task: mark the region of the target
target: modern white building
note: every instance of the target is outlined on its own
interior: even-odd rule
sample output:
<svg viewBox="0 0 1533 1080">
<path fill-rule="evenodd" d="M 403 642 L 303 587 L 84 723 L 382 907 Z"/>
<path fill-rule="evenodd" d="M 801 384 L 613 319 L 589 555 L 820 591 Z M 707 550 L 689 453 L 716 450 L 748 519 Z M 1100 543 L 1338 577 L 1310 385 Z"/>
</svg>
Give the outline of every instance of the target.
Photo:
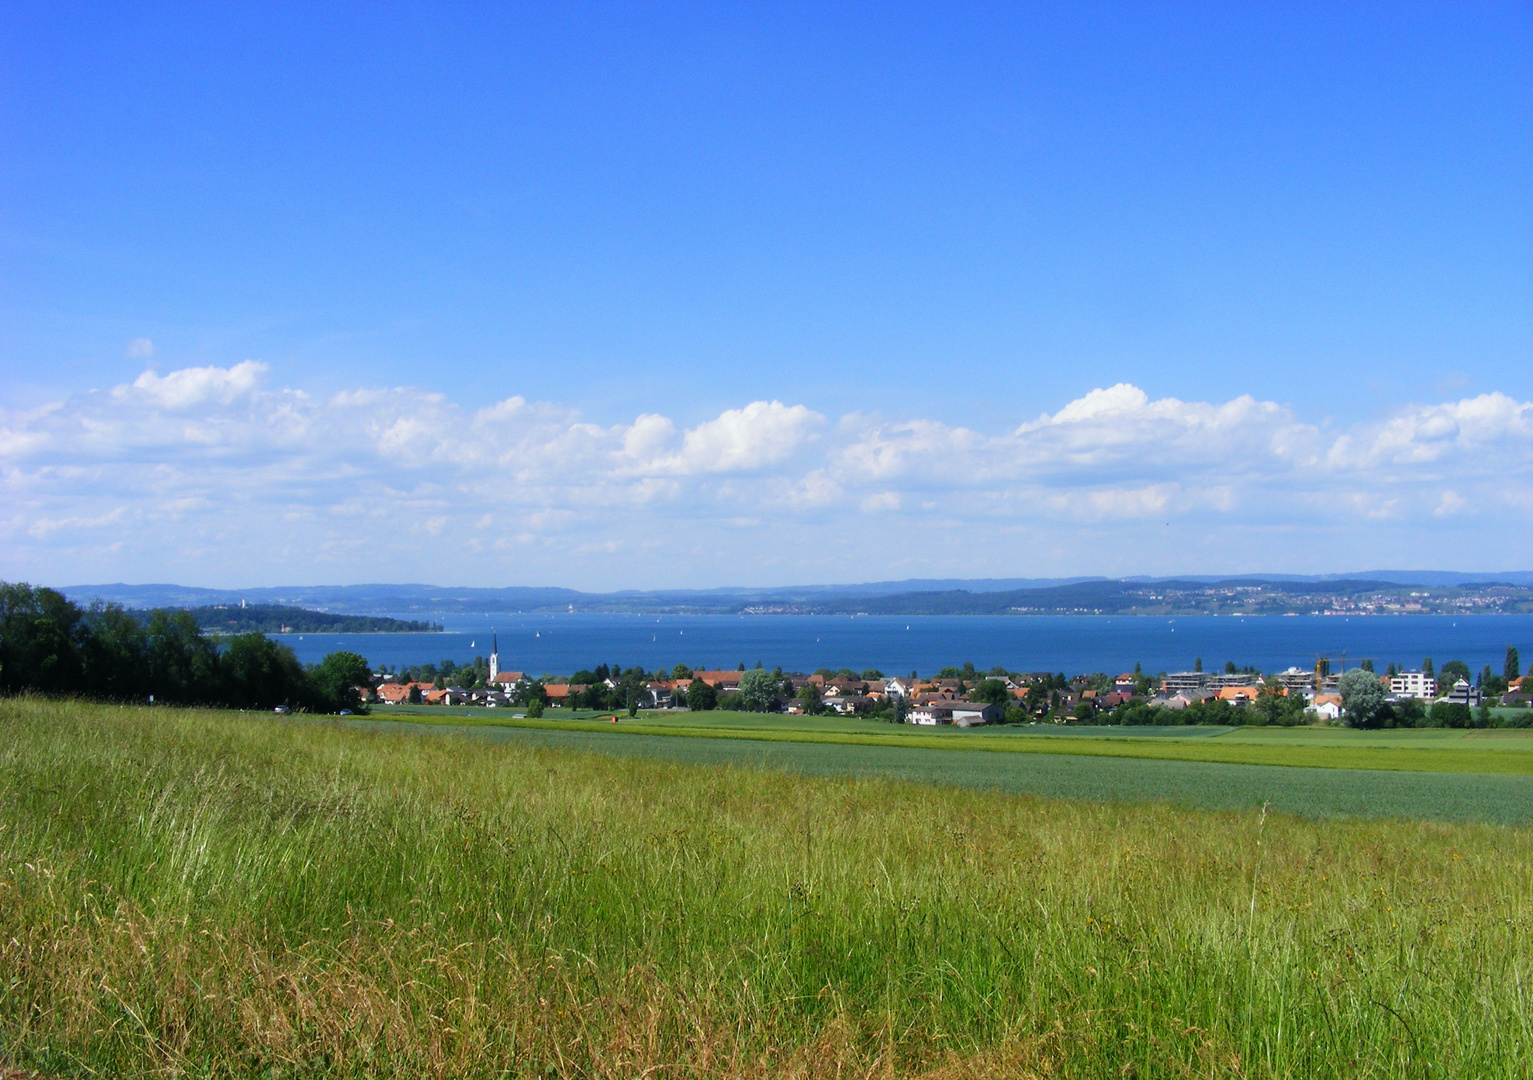
<svg viewBox="0 0 1533 1080">
<path fill-rule="evenodd" d="M 1004 717 L 1004 712 L 998 705 L 955 700 L 918 705 L 910 710 L 906 722 L 914 725 L 933 726 L 950 724 L 961 727 L 967 727 L 1000 722 Z"/>
<path fill-rule="evenodd" d="M 1390 678 L 1390 692 L 1395 695 L 1427 700 L 1435 698 L 1437 694 L 1437 683 L 1434 677 L 1417 670 L 1401 672 Z"/>
</svg>

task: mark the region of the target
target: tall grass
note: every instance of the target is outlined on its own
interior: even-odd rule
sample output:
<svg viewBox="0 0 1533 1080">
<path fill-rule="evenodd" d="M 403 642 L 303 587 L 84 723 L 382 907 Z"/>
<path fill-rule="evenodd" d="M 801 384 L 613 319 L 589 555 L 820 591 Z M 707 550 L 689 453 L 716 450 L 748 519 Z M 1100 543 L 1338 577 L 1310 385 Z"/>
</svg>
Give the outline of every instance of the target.
<svg viewBox="0 0 1533 1080">
<path fill-rule="evenodd" d="M 357 1076 L 1092 1076 L 1533 1076 L 1529 914 L 1533 831 L 1482 826 L 1308 822 L 1285 817 L 1047 801 L 886 781 L 819 780 L 209 712 L 122 709 L 21 700 L 0 702 L 0 1059 L 66 1075 Z"/>
</svg>

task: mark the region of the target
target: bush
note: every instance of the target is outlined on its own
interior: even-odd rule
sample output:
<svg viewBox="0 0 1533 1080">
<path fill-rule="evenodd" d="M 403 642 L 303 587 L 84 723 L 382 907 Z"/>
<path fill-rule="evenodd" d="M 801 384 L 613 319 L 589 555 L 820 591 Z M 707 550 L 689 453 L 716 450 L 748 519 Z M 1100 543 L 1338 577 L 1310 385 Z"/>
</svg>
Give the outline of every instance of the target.
<svg viewBox="0 0 1533 1080">
<path fill-rule="evenodd" d="M 1473 712 L 1468 704 L 1440 702 L 1432 706 L 1430 713 L 1431 726 L 1451 728 L 1468 728 L 1473 726 Z"/>
</svg>

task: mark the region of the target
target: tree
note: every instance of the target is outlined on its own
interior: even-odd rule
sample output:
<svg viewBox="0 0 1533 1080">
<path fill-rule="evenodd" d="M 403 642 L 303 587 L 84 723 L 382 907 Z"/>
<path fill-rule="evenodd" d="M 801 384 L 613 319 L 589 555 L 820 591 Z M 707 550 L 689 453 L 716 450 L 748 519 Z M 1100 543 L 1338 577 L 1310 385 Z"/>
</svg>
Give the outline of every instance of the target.
<svg viewBox="0 0 1533 1080">
<path fill-rule="evenodd" d="M 32 688 L 47 693 L 79 693 L 82 689 L 83 666 L 80 647 L 88 631 L 83 623 L 81 610 L 55 590 L 27 585 L 0 583 L 0 689 L 9 694 Z"/>
<path fill-rule="evenodd" d="M 883 673 L 877 669 L 866 669 L 861 672 L 861 678 L 867 681 L 879 680 L 884 678 Z"/>
<path fill-rule="evenodd" d="M 1228 660 L 1224 668 L 1224 674 L 1234 674 L 1237 670 L 1236 666 L 1233 660 Z"/>
<path fill-rule="evenodd" d="M 218 651 L 212 640 L 204 637 L 191 612 L 156 610 L 152 614 L 146 627 L 146 666 L 156 699 L 175 703 L 204 705 L 219 703 L 223 698 L 218 669 Z"/>
<path fill-rule="evenodd" d="M 969 694 L 970 700 L 988 704 L 1005 705 L 1011 698 L 1011 694 L 1004 682 L 998 679 L 984 679 Z"/>
<path fill-rule="evenodd" d="M 819 715 L 822 710 L 821 696 L 819 687 L 812 683 L 806 683 L 798 690 L 797 699 L 801 704 L 805 713 L 809 715 Z"/>
<path fill-rule="evenodd" d="M 1424 675 L 1429 676 L 1435 676 L 1434 668 L 1432 658 L 1428 656 L 1423 659 L 1421 669 Z"/>
<path fill-rule="evenodd" d="M 361 702 L 358 687 L 371 685 L 371 673 L 367 660 L 355 652 L 337 651 L 329 654 L 309 671 L 313 693 L 312 704 L 318 711 L 335 712 L 345 709 L 360 712 Z"/>
<path fill-rule="evenodd" d="M 693 672 L 686 664 L 678 663 L 670 670 L 670 678 L 676 680 L 692 678 Z"/>
<path fill-rule="evenodd" d="M 1385 715 L 1386 706 L 1386 694 L 1382 684 L 1375 674 L 1359 668 L 1343 673 L 1338 682 L 1338 689 L 1342 698 L 1344 720 L 1349 726 L 1357 728 L 1377 727 Z"/>
<path fill-rule="evenodd" d="M 269 709 L 279 705 L 296 706 L 304 703 L 308 681 L 305 671 L 290 647 L 273 641 L 260 632 L 251 632 L 230 638 L 220 656 L 220 661 L 228 703 L 242 708 Z"/>
<path fill-rule="evenodd" d="M 117 604 L 105 605 L 96 603 L 85 617 L 91 631 L 84 648 L 85 685 L 88 693 L 111 701 L 144 700 L 151 692 L 147 680 L 144 627 L 139 621 Z"/>
<path fill-rule="evenodd" d="M 527 703 L 526 714 L 527 718 L 538 718 L 542 717 L 544 710 L 543 698 L 534 697 Z"/>
<path fill-rule="evenodd" d="M 1520 677 L 1520 660 L 1517 648 L 1508 644 L 1504 664 L 1503 677 L 1508 683 Z"/>
<path fill-rule="evenodd" d="M 1444 691 L 1451 689 L 1460 678 L 1467 683 L 1472 679 L 1471 673 L 1466 663 L 1460 660 L 1450 660 L 1442 666 L 1441 674 L 1438 680 L 1440 689 Z"/>
<path fill-rule="evenodd" d="M 746 672 L 740 678 L 738 694 L 741 707 L 746 711 L 755 712 L 764 712 L 770 709 L 775 699 L 777 687 L 774 675 L 759 666 Z"/>
<path fill-rule="evenodd" d="M 1202 673 L 1203 669 L 1202 657 L 1195 658 L 1194 671 L 1198 673 Z"/>
<path fill-rule="evenodd" d="M 696 711 L 708 711 L 716 708 L 718 703 L 718 696 L 715 688 L 699 678 L 695 678 L 690 684 L 686 693 L 686 702 L 688 709 Z"/>
<path fill-rule="evenodd" d="M 1284 696 L 1269 692 L 1261 695 L 1247 706 L 1247 710 L 1250 722 L 1259 726 L 1268 725 L 1295 725 L 1302 722 L 1305 703 L 1303 698 L 1298 695 Z"/>
<path fill-rule="evenodd" d="M 1421 701 L 1413 698 L 1407 698 L 1394 702 L 1391 706 L 1397 727 L 1418 727 L 1423 726 L 1426 718 L 1426 707 Z"/>
</svg>

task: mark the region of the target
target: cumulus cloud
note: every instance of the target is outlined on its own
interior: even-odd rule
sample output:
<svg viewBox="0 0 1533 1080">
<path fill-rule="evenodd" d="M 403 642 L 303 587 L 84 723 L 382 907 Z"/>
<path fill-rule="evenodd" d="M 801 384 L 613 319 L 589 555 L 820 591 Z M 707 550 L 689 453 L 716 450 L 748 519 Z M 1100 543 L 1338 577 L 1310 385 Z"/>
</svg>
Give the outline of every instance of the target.
<svg viewBox="0 0 1533 1080">
<path fill-rule="evenodd" d="M 119 386 L 112 391 L 113 397 L 125 402 L 176 411 L 210 405 L 226 406 L 256 390 L 268 367 L 258 361 L 245 361 L 227 369 L 209 366 L 183 369 L 161 376 L 152 371 L 146 371 L 129 386 Z"/>
<path fill-rule="evenodd" d="M 470 409 L 433 390 L 359 387 L 321 400 L 292 387 L 271 387 L 264 363 L 158 372 L 24 413 L 0 413 L 0 538 L 28 559 L 140 556 L 175 577 L 179 559 L 288 560 L 357 568 L 354 576 L 385 578 L 444 552 L 499 558 L 512 579 L 535 559 L 557 569 L 559 558 L 672 558 L 683 575 L 691 558 L 730 559 L 743 568 L 792 556 L 806 581 L 833 573 L 815 568 L 832 546 L 870 577 L 882 572 L 849 553 L 883 549 L 885 562 L 974 573 L 978 557 L 1014 560 L 985 572 L 1032 573 L 1040 567 L 997 544 L 1000 533 L 1060 560 L 1086 528 L 1097 538 L 1098 564 L 1067 569 L 1107 571 L 1113 535 L 1195 521 L 1202 541 L 1250 542 L 1253 528 L 1312 534 L 1345 520 L 1398 529 L 1466 527 L 1488 515 L 1524 525 L 1533 508 L 1533 405 L 1499 393 L 1412 407 L 1335 432 L 1303 419 L 1288 406 L 1243 395 L 1222 403 L 1153 398 L 1129 383 L 1099 388 L 1007 431 L 982 432 L 936 417 L 827 416 L 806 404 L 754 400 L 687 427 L 658 412 L 603 426 L 562 405 L 516 397 Z M 1127 557 L 1144 551 L 1145 534 L 1135 533 Z"/>
</svg>

